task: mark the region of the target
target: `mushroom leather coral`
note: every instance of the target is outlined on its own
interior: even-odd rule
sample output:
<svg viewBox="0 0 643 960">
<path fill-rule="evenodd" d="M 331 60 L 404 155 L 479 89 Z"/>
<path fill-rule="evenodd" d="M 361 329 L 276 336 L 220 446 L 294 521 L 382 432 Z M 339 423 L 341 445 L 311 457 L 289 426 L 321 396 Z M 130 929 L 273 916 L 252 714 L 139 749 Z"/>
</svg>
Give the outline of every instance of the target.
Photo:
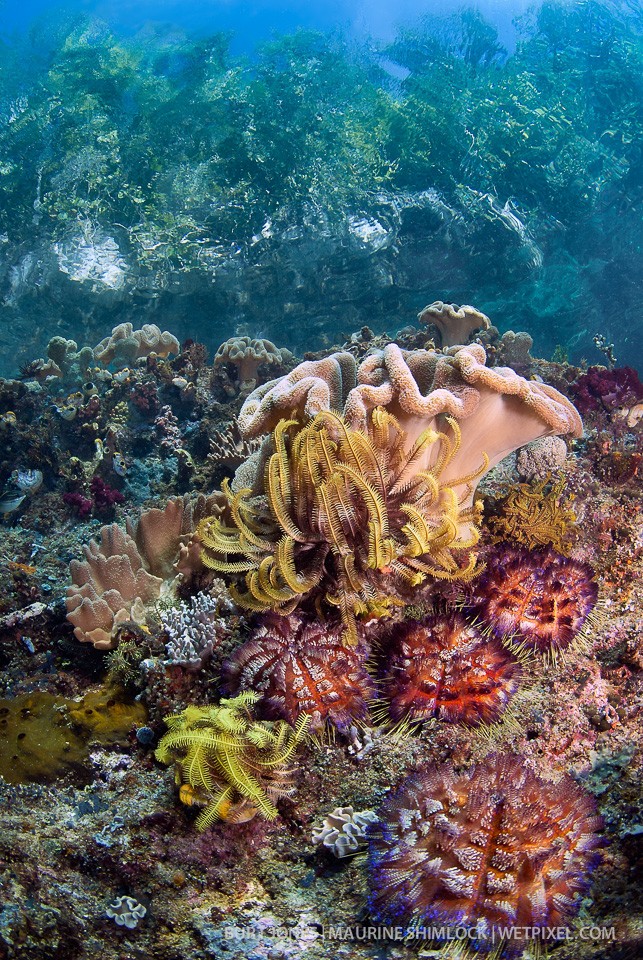
<svg viewBox="0 0 643 960">
<path fill-rule="evenodd" d="M 102 527 L 100 544 L 93 540 L 84 549 L 85 561 L 72 560 L 70 567 L 73 583 L 66 593 L 67 617 L 73 625 L 75 637 L 83 642 L 91 642 L 99 649 L 109 649 L 114 646 L 113 631 L 118 624 L 131 619 L 141 621 L 145 604 L 159 598 L 163 581 L 146 570 L 134 540 L 117 523 Z"/>
<path fill-rule="evenodd" d="M 217 507 L 217 498 L 200 496 L 193 502 L 187 498 L 172 498 L 163 509 L 153 508 L 142 513 L 136 525 L 126 520 L 126 531 L 116 524 L 101 527 L 100 542 L 92 540 L 83 550 L 86 558 L 82 561 L 72 560 L 70 566 L 72 585 L 68 588 L 66 602 L 68 620 L 73 624 L 75 637 L 83 642 L 91 642 L 99 649 L 110 649 L 116 645 L 115 631 L 120 623 L 130 620 L 142 623 L 145 617 L 145 606 L 160 598 L 163 588 L 180 572 L 186 581 L 201 568 L 198 545 L 193 542 L 194 526 L 205 516 L 211 515 Z"/>
<path fill-rule="evenodd" d="M 351 429 L 343 418 L 331 412 L 320 413 L 303 429 L 296 420 L 280 420 L 273 434 L 274 452 L 267 462 L 264 497 L 252 498 L 249 489 L 232 494 L 224 484 L 235 526 L 226 526 L 217 517 L 202 521 L 197 531 L 203 547 L 202 558 L 205 565 L 220 572 L 245 573 L 246 592 L 231 588 L 234 599 L 245 608 L 289 613 L 308 595 L 339 609 L 349 643 L 357 642 L 356 615 L 381 615 L 397 600 L 396 589 L 422 584 L 426 578 L 465 579 L 473 576 L 476 558 L 467 551 L 478 541 L 476 508 L 462 504 L 472 498 L 473 483 L 487 465 L 484 457 L 457 481 L 461 494 L 441 480 L 460 447 L 460 430 L 457 421 L 446 416 L 443 431 L 427 427 L 408 450 L 405 433 L 392 415 L 378 406 L 368 414 L 365 432 Z M 418 467 L 434 448 L 433 466 L 423 469 Z"/>
<path fill-rule="evenodd" d="M 513 450 L 541 437 L 551 435 L 582 436 L 582 423 L 575 406 L 554 388 L 522 378 L 509 368 L 487 368 L 484 348 L 476 343 L 449 349 L 444 353 L 433 350 L 406 351 L 393 343 L 368 355 L 359 366 L 349 353 L 336 353 L 322 360 L 300 364 L 286 376 L 261 387 L 249 396 L 238 415 L 242 435 L 253 438 L 272 430 L 284 416 L 303 422 L 325 410 L 341 413 L 350 429 L 366 433 L 369 415 L 376 406 L 384 407 L 397 421 L 404 436 L 404 451 L 410 452 L 425 429 L 443 430 L 445 415 L 458 421 L 461 438 L 457 452 L 444 467 L 441 479 L 452 486 L 459 498 L 468 483 L 467 499 L 462 507 L 472 507 L 475 485 L 458 480 L 469 476 L 487 456 L 487 465 L 478 478 Z M 426 444 L 421 458 L 414 457 L 411 470 L 429 470 L 438 458 L 439 447 Z"/>
</svg>

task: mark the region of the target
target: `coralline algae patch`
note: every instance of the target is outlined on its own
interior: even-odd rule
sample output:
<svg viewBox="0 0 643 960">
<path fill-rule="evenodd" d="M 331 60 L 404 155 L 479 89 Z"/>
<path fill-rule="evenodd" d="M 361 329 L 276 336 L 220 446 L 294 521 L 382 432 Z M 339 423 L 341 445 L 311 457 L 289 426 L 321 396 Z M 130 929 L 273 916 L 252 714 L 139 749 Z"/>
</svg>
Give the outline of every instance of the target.
<svg viewBox="0 0 643 960">
<path fill-rule="evenodd" d="M 133 726 L 145 723 L 146 711 L 142 704 L 120 699 L 116 691 L 91 691 L 79 702 L 46 692 L 35 692 L 0 701 L 0 775 L 9 783 L 50 783 L 70 772 L 81 781 L 90 777 L 87 761 L 91 744 L 113 744 L 124 743 Z"/>
</svg>

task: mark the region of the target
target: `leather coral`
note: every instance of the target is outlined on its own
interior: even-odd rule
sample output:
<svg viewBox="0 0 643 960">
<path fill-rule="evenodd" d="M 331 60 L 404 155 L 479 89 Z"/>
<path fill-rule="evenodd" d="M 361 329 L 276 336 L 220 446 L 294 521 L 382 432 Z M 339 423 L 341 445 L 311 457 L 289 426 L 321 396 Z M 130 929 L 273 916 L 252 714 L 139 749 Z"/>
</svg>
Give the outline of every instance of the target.
<svg viewBox="0 0 643 960">
<path fill-rule="evenodd" d="M 445 351 L 406 351 L 393 343 L 367 356 L 359 366 L 348 352 L 301 364 L 287 375 L 252 392 L 242 407 L 238 425 L 247 438 L 273 433 L 245 486 L 224 487 L 234 524 L 226 526 L 219 517 L 206 520 L 199 526 L 203 562 L 217 571 L 245 576 L 246 589 L 233 595 L 246 608 L 289 613 L 305 600 L 338 607 L 350 641 L 356 641 L 355 617 L 384 614 L 409 589 L 430 578 L 467 579 L 475 571 L 475 557 L 470 551 L 479 538 L 474 491 L 482 475 L 508 453 L 538 437 L 555 434 L 580 436 L 583 427 L 574 406 L 553 388 L 526 380 L 510 369 L 485 367 L 485 351 L 478 343 Z"/>
<path fill-rule="evenodd" d="M 124 529 L 115 523 L 101 528 L 99 541 L 92 540 L 83 548 L 84 561 L 72 560 L 70 566 L 72 584 L 66 592 L 67 619 L 73 624 L 75 637 L 82 642 L 89 642 L 99 649 L 112 649 L 117 643 L 116 633 L 118 625 L 126 621 L 144 622 L 147 607 L 169 590 L 178 573 L 188 580 L 200 567 L 199 548 L 194 542 L 195 527 L 205 515 L 211 515 L 217 508 L 216 497 L 208 498 L 201 496 L 194 502 L 182 497 L 170 499 L 164 509 L 153 508 L 143 512 L 135 525 L 128 520 Z"/>
</svg>

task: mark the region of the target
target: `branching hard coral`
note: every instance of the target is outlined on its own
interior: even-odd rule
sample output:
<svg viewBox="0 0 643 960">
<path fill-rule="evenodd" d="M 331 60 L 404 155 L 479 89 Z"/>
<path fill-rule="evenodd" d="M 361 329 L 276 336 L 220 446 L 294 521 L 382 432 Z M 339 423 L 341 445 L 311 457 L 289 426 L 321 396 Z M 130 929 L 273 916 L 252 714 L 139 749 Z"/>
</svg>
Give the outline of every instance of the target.
<svg viewBox="0 0 643 960">
<path fill-rule="evenodd" d="M 348 648 L 342 644 L 341 628 L 296 614 L 285 617 L 270 613 L 264 616 L 250 638 L 235 651 L 223 665 L 223 679 L 227 693 L 250 690 L 262 695 L 260 707 L 266 717 L 283 719 L 292 725 L 303 715 L 310 716 L 310 730 L 319 731 L 328 722 L 344 732 L 353 724 L 365 721 L 368 715 L 368 702 L 376 696 L 375 686 L 364 664 L 368 651 L 363 644 L 356 648 Z"/>
<path fill-rule="evenodd" d="M 462 503 L 472 497 L 472 485 L 488 465 L 484 456 L 468 474 L 447 485 L 441 479 L 458 453 L 461 438 L 458 421 L 446 416 L 442 430 L 423 429 L 409 450 L 405 433 L 392 415 L 379 407 L 369 413 L 365 432 L 351 429 L 343 418 L 331 412 L 320 413 L 303 429 L 295 420 L 281 420 L 273 433 L 274 452 L 267 462 L 264 497 L 252 498 L 248 489 L 233 494 L 224 483 L 234 526 L 225 526 L 218 517 L 203 521 L 197 532 L 203 546 L 202 561 L 213 570 L 234 574 L 245 573 L 246 592 L 231 587 L 231 595 L 243 608 L 289 613 L 308 596 L 339 609 L 349 643 L 357 642 L 356 616 L 382 615 L 396 602 L 398 590 L 418 585 L 430 577 L 442 579 L 469 579 L 475 571 L 475 556 L 466 552 L 478 542 L 477 509 Z M 418 468 L 432 452 L 432 467 Z"/>
<path fill-rule="evenodd" d="M 478 930 L 474 946 L 487 950 L 503 941 L 502 928 L 531 928 L 535 937 L 543 934 L 548 925 L 561 925 L 570 920 L 580 908 L 582 895 L 589 888 L 591 871 L 600 859 L 602 819 L 597 815 L 594 798 L 565 775 L 556 784 L 537 778 L 519 757 L 495 755 L 460 774 L 449 765 L 431 765 L 408 779 L 384 801 L 379 823 L 369 828 L 370 910 L 377 921 L 408 927 L 437 924 Z M 505 939 L 504 951 L 521 951 L 524 944 Z"/>
<path fill-rule="evenodd" d="M 245 822 L 258 814 L 270 820 L 277 816 L 276 800 L 293 792 L 293 770 L 286 766 L 304 739 L 308 718 L 303 716 L 293 728 L 281 721 L 276 723 L 256 721 L 252 710 L 259 698 L 258 694 L 245 692 L 232 699 L 222 699 L 219 705 L 202 707 L 190 706 L 180 714 L 165 718 L 169 729 L 161 740 L 155 754 L 160 763 L 176 765 L 176 781 L 180 786 L 180 800 L 188 805 L 203 805 L 204 809 L 196 819 L 196 828 L 201 831 L 220 819 L 235 823 Z"/>
<path fill-rule="evenodd" d="M 570 549 L 569 538 L 576 528 L 576 514 L 564 503 L 564 492 L 567 480 L 564 475 L 553 481 L 550 475 L 538 483 L 518 485 L 510 489 L 505 498 L 501 501 L 499 512 L 488 519 L 490 531 L 499 539 L 530 548 L 550 545 L 566 556 Z"/>
<path fill-rule="evenodd" d="M 199 670 L 212 655 L 214 649 L 226 635 L 225 615 L 234 612 L 235 607 L 228 595 L 223 581 L 215 581 L 215 594 L 200 592 L 190 597 L 189 602 L 181 601 L 179 606 L 161 612 L 160 616 L 166 640 L 167 664 L 184 666 L 193 671 Z"/>
</svg>

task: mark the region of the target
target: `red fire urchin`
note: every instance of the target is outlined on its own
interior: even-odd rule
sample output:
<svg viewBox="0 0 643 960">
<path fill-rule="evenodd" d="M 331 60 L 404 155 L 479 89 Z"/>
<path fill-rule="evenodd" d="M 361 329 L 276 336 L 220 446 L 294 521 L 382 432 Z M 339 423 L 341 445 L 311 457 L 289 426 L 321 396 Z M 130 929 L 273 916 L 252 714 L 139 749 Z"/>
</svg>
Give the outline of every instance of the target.
<svg viewBox="0 0 643 960">
<path fill-rule="evenodd" d="M 561 555 L 550 548 L 531 551 L 521 548 L 506 546 L 496 551 L 489 557 L 486 570 L 476 585 L 477 600 L 475 606 L 477 614 L 496 636 L 503 638 L 509 637 L 529 648 L 544 652 L 555 652 L 566 649 L 580 632 L 596 604 L 598 593 L 593 571 L 589 565 Z"/>
<path fill-rule="evenodd" d="M 440 924 L 477 930 L 476 945 L 484 948 L 502 940 L 502 930 L 508 927 L 533 928 L 562 925 L 573 917 L 590 882 L 589 874 L 600 858 L 602 818 L 596 814 L 594 798 L 582 790 L 567 774 L 556 784 L 537 778 L 516 755 L 494 755 L 465 772 L 457 773 L 451 765 L 430 765 L 407 780 L 385 800 L 377 822 L 369 830 L 369 907 L 379 922 L 415 928 Z M 512 953 L 512 942 L 506 942 L 504 951 Z"/>
<path fill-rule="evenodd" d="M 367 654 L 363 644 L 348 649 L 342 642 L 342 625 L 333 626 L 308 619 L 298 613 L 285 617 L 270 613 L 263 616 L 260 625 L 251 638 L 233 653 L 223 666 L 223 676 L 226 690 L 233 694 L 241 690 L 252 690 L 263 694 L 262 708 L 266 717 L 283 719 L 293 725 L 301 714 L 311 715 L 311 730 L 320 730 L 327 720 L 341 730 L 347 729 L 352 723 L 364 721 L 368 714 L 368 703 L 376 694 L 374 683 L 363 664 Z"/>
<path fill-rule="evenodd" d="M 498 719 L 518 687 L 521 670 L 517 658 L 496 639 L 483 637 L 475 625 L 458 613 L 452 612 L 446 615 L 434 614 L 421 621 L 407 621 L 394 627 L 391 646 L 386 652 L 386 670 L 382 682 L 383 693 L 388 702 L 390 717 L 396 721 L 407 719 L 413 723 L 435 718 L 449 722 L 473 725 L 493 722 Z"/>
</svg>

